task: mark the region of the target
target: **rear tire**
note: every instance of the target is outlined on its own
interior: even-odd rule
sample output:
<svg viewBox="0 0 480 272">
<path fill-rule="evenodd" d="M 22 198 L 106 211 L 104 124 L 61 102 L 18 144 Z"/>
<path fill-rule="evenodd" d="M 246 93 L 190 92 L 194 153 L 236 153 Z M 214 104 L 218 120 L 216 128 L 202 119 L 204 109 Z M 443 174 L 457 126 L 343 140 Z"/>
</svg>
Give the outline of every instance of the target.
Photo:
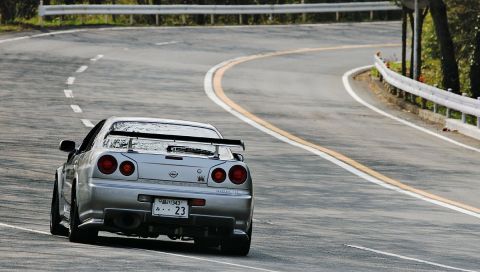
<svg viewBox="0 0 480 272">
<path fill-rule="evenodd" d="M 79 243 L 94 243 L 98 236 L 98 230 L 92 229 L 78 229 L 81 222 L 79 218 L 78 207 L 75 194 L 75 190 L 72 190 L 72 198 L 70 210 L 70 224 L 69 237 L 69 241 Z"/>
<path fill-rule="evenodd" d="M 243 256 L 247 256 L 249 252 L 251 244 L 252 231 L 253 225 L 253 221 L 248 231 L 247 232 L 247 236 L 245 237 L 240 237 L 226 238 L 221 241 L 221 249 L 222 253 L 230 255 Z"/>
<path fill-rule="evenodd" d="M 53 191 L 51 204 L 50 221 L 50 232 L 52 235 L 67 236 L 68 236 L 68 229 L 64 226 L 61 223 L 62 219 L 59 210 L 59 203 L 58 186 L 58 182 L 56 177 L 55 179 L 54 187 Z"/>
</svg>

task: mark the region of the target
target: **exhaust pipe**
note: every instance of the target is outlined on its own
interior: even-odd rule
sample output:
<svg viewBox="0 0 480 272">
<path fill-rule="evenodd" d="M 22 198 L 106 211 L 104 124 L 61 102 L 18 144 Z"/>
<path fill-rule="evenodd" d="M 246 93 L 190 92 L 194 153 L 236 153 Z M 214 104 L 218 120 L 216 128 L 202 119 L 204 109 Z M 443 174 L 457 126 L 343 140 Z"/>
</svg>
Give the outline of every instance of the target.
<svg viewBox="0 0 480 272">
<path fill-rule="evenodd" d="M 133 230 L 139 227 L 141 223 L 140 217 L 138 215 L 134 214 L 123 214 L 115 217 L 113 221 L 113 224 L 117 227 L 123 230 Z"/>
</svg>

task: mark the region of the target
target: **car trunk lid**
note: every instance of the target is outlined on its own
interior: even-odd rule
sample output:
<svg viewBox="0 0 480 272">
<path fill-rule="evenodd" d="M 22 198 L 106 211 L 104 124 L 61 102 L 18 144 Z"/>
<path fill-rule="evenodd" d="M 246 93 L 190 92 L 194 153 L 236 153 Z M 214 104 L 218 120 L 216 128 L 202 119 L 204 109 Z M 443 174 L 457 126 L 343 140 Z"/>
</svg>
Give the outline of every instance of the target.
<svg viewBox="0 0 480 272">
<path fill-rule="evenodd" d="M 133 160 L 137 163 L 139 179 L 163 180 L 180 182 L 207 183 L 209 173 L 211 168 L 224 163 L 224 161 L 218 160 L 214 160 L 208 157 L 192 156 L 166 155 L 161 154 L 122 153 L 126 156 Z"/>
</svg>

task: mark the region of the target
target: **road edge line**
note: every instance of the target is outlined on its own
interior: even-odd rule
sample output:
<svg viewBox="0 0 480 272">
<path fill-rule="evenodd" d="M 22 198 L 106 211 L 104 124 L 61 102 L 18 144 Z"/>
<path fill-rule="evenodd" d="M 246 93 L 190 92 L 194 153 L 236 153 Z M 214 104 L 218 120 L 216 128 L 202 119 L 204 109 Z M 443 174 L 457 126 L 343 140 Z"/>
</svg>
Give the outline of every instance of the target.
<svg viewBox="0 0 480 272">
<path fill-rule="evenodd" d="M 344 246 L 354 249 L 361 250 L 374 253 L 381 255 L 398 258 L 400 259 L 407 260 L 415 262 L 429 265 L 448 269 L 453 270 L 465 272 L 477 272 L 476 270 L 472 270 L 455 267 L 438 263 L 424 260 L 397 254 L 379 250 L 374 249 L 362 246 L 349 244 L 345 244 Z"/>
<path fill-rule="evenodd" d="M 345 156 L 339 153 L 306 141 L 287 132 L 250 113 L 228 98 L 222 91 L 222 95 L 226 101 L 219 97 L 217 91 L 214 86 L 215 81 L 219 82 L 221 87 L 221 79 L 215 77 L 218 71 L 222 69 L 226 70 L 238 64 L 252 60 L 268 57 L 291 54 L 313 52 L 322 50 L 321 48 L 314 49 L 308 48 L 273 53 L 252 55 L 235 58 L 219 63 L 210 69 L 206 74 L 204 78 L 204 90 L 207 96 L 216 104 L 239 119 L 263 132 L 272 136 L 281 141 L 300 148 L 319 156 L 324 159 L 333 163 L 347 171 L 365 180 L 391 190 L 452 210 L 475 217 L 480 219 L 480 209 L 461 203 L 444 198 L 413 187 L 387 177 Z M 334 50 L 333 46 L 322 49 L 325 50 Z M 336 49 L 345 49 L 345 46 L 341 46 Z M 245 116 L 246 112 L 250 117 Z M 365 48 L 363 46 L 358 48 Z M 362 168 L 361 171 L 358 167 Z"/>
<path fill-rule="evenodd" d="M 370 104 L 359 97 L 354 90 L 351 84 L 349 79 L 354 76 L 367 70 L 373 68 L 373 64 L 352 69 L 346 72 L 342 77 L 342 81 L 345 88 L 349 95 L 355 100 L 359 103 L 377 113 L 401 123 L 412 128 L 419 130 L 430 135 L 466 149 L 480 153 L 480 149 L 459 142 L 445 136 L 439 134 L 420 126 L 414 124 L 408 121 L 395 116 L 384 111 Z"/>
</svg>

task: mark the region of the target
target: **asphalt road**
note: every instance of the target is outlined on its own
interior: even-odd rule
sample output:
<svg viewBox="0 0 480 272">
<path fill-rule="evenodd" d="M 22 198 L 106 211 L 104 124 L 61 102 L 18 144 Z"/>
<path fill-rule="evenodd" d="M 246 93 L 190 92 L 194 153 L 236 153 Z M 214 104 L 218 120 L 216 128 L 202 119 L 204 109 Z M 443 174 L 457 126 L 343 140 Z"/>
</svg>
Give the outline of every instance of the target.
<svg viewBox="0 0 480 272">
<path fill-rule="evenodd" d="M 197 28 L 171 28 L 91 30 L 0 43 L 0 247 L 0 270 L 64 270 L 88 271 L 99 269 L 107 271 L 131 270 L 142 271 L 417 271 L 463 271 L 480 269 L 479 219 L 370 183 L 317 156 L 278 140 L 243 122 L 216 105 L 204 94 L 203 83 L 205 75 L 211 67 L 225 60 L 247 55 L 291 49 L 370 44 L 377 45 L 366 48 L 344 49 L 280 56 L 245 62 L 229 70 L 223 80 L 223 87 L 230 98 L 251 112 L 283 129 L 312 142 L 340 152 L 389 177 L 438 195 L 479 208 L 479 154 L 451 144 L 381 116 L 354 101 L 345 90 L 340 77 L 348 70 L 372 63 L 372 55 L 380 49 L 385 56 L 399 55 L 397 47 L 382 47 L 385 43 L 399 42 L 400 23 L 388 23 L 319 25 L 313 26 Z M 106 235 L 95 245 L 71 244 L 66 239 L 48 235 L 49 209 L 54 172 L 66 155 L 56 149 L 60 139 L 81 140 L 89 129 L 84 125 L 113 115 L 156 117 L 199 121 L 213 124 L 228 138 L 242 138 L 247 146 L 246 157 L 255 182 L 256 202 L 252 248 L 249 257 L 224 256 L 216 252 L 196 252 L 189 241 L 143 240 Z M 371 104 L 437 132 L 439 127 L 422 123 L 414 117 L 380 101 L 360 82 L 352 82 L 356 92 Z M 480 143 L 448 132 L 449 137 L 479 148 Z M 70 105 L 78 105 L 82 112 L 75 113 Z M 73 97 L 66 97 L 64 89 L 71 90 Z"/>
</svg>

